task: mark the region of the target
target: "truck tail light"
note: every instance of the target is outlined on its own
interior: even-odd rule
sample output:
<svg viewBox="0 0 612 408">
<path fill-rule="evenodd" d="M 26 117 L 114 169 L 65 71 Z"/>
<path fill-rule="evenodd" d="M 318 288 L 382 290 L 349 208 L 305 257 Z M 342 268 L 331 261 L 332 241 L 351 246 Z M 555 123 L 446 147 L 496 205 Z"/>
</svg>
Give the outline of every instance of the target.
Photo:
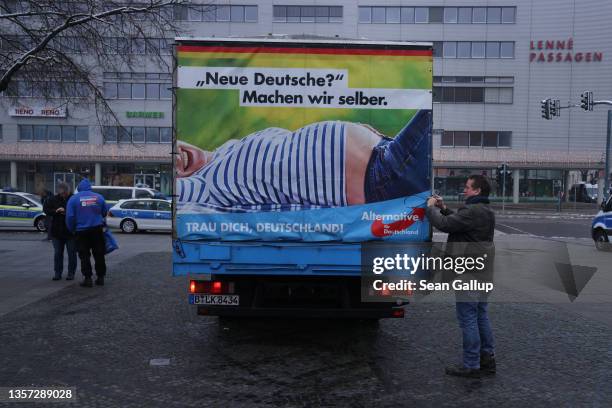
<svg viewBox="0 0 612 408">
<path fill-rule="evenodd" d="M 234 286 L 235 286 L 233 282 L 215 281 L 203 281 L 191 280 L 190 282 L 189 289 L 190 293 L 198 293 L 221 294 L 234 294 Z"/>
<path fill-rule="evenodd" d="M 405 312 L 403 308 L 399 308 L 394 310 L 393 309 L 392 316 L 395 318 L 403 318 L 404 316 L 404 312 Z"/>
</svg>

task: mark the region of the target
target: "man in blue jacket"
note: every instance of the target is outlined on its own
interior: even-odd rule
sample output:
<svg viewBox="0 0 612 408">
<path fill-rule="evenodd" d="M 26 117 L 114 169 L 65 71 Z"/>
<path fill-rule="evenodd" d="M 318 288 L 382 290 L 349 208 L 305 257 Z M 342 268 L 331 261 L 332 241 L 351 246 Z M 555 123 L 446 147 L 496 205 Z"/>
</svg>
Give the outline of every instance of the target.
<svg viewBox="0 0 612 408">
<path fill-rule="evenodd" d="M 103 231 L 104 219 L 107 213 L 106 204 L 104 198 L 99 194 L 91 191 L 91 185 L 88 179 L 83 179 L 78 186 L 78 193 L 74 194 L 69 200 L 67 204 L 66 215 L 66 223 L 67 227 L 71 232 L 76 234 L 77 249 L 81 263 L 81 271 L 84 276 L 84 280 L 80 285 L 84 287 L 92 287 L 92 267 L 90 257 L 93 253 L 97 278 L 95 282 L 98 285 L 104 285 L 104 278 L 106 273 L 105 254 L 105 244 Z"/>
</svg>

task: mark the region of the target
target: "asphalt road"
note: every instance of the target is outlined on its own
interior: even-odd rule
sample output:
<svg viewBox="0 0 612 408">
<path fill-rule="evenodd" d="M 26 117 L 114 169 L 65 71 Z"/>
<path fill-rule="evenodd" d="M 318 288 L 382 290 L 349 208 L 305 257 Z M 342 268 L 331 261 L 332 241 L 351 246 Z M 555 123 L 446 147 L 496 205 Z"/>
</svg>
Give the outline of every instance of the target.
<svg viewBox="0 0 612 408">
<path fill-rule="evenodd" d="M 542 217 L 529 221 L 524 218 L 498 217 L 498 222 L 511 227 L 508 232 L 498 230 L 496 240 L 509 262 L 521 262 L 522 251 L 549 242 L 566 244 L 573 263 L 599 268 L 574 302 L 569 302 L 565 294 L 546 288 L 515 287 L 511 293 L 518 297 L 490 304 L 490 312 L 497 343 L 498 376 L 477 381 L 444 376 L 444 366 L 459 361 L 461 339 L 451 302 L 414 303 L 407 306 L 405 319 L 382 320 L 377 326 L 358 321 L 222 320 L 197 315 L 186 299 L 187 279 L 171 277 L 170 240 L 168 234 L 117 235 L 121 249 L 108 258 L 109 273 L 106 287 L 81 288 L 74 282 L 51 282 L 51 245 L 35 232 L 0 232 L 0 280 L 0 386 L 76 386 L 80 407 L 146 407 L 229 406 L 295 407 L 444 406 L 612 406 L 612 305 L 611 301 L 612 277 L 608 267 L 612 254 L 597 252 L 588 238 L 578 235 L 589 219 Z M 562 228 L 579 238 L 559 234 L 554 228 Z M 526 234 L 524 222 L 531 228 Z"/>
<path fill-rule="evenodd" d="M 499 211 L 496 214 L 496 230 L 508 234 L 528 234 L 541 237 L 555 238 L 580 239 L 591 239 L 591 224 L 594 214 L 558 213 L 551 213 L 545 214 L 529 212 L 522 213 L 512 212 L 503 213 Z"/>
</svg>

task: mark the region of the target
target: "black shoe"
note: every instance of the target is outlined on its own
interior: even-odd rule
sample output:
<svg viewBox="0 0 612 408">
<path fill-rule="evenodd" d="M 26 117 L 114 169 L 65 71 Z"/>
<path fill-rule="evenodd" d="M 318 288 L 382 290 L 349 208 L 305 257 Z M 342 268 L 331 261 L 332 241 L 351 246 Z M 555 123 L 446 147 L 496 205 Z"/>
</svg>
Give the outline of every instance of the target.
<svg viewBox="0 0 612 408">
<path fill-rule="evenodd" d="M 91 277 L 85 277 L 85 279 L 80 284 L 80 286 L 85 287 L 93 287 L 93 285 Z"/>
<path fill-rule="evenodd" d="M 455 365 L 446 367 L 445 371 L 447 375 L 462 377 L 469 378 L 480 378 L 481 376 L 480 369 L 475 369 L 467 368 L 463 366 L 459 365 Z"/>
<path fill-rule="evenodd" d="M 104 276 L 100 276 L 95 280 L 95 284 L 99 286 L 104 286 Z"/>
<path fill-rule="evenodd" d="M 66 278 L 67 282 L 68 281 L 74 280 L 74 275 L 68 275 Z"/>
<path fill-rule="evenodd" d="M 495 356 L 491 354 L 485 353 L 481 353 L 480 360 L 480 370 L 482 373 L 487 374 L 494 375 L 496 372 L 496 365 Z"/>
<path fill-rule="evenodd" d="M 51 279 L 55 281 L 61 280 L 61 275 L 56 275 Z"/>
</svg>

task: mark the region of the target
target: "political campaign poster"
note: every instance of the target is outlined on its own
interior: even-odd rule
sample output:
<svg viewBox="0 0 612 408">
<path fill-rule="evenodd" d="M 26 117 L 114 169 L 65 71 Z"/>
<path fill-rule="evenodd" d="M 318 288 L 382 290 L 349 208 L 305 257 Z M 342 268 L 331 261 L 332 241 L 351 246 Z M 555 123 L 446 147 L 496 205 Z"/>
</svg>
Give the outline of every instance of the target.
<svg viewBox="0 0 612 408">
<path fill-rule="evenodd" d="M 175 108 L 176 143 L 174 149 L 176 236 L 180 239 L 287 241 L 302 242 L 392 240 L 421 241 L 429 237 L 429 226 L 424 218 L 425 200 L 431 194 L 432 52 L 429 44 L 325 41 L 248 41 L 209 39 L 176 41 Z"/>
</svg>

